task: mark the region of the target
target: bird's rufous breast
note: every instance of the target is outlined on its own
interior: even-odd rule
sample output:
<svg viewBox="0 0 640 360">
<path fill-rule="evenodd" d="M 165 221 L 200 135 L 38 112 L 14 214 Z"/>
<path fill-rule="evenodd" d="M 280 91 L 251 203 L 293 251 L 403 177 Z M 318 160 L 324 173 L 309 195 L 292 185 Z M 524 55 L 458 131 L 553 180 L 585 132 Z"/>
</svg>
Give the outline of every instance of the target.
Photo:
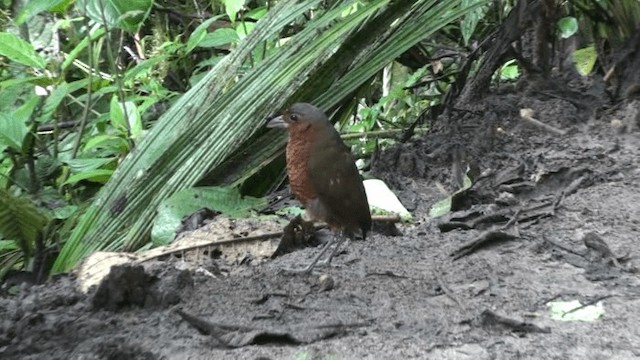
<svg viewBox="0 0 640 360">
<path fill-rule="evenodd" d="M 310 156 L 312 156 L 311 151 L 314 138 L 311 129 L 304 129 L 293 126 L 289 130 L 289 137 L 286 149 L 287 171 L 291 188 L 294 195 L 306 208 L 311 200 L 317 199 L 317 194 L 309 178 L 307 163 Z"/>
</svg>

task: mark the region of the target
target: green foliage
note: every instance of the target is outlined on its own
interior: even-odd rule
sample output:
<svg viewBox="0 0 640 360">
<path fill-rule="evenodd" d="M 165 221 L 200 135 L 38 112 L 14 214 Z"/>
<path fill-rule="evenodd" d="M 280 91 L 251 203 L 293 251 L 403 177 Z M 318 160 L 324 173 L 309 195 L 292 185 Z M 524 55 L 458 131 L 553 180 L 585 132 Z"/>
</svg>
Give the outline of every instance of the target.
<svg viewBox="0 0 640 360">
<path fill-rule="evenodd" d="M 568 38 L 572 36 L 578 32 L 578 20 L 574 17 L 562 17 L 558 22 L 558 27 L 560 31 L 560 37 L 564 38 L 564 39 Z"/>
<path fill-rule="evenodd" d="M 22 197 L 16 197 L 6 190 L 0 187 L 0 239 L 5 239 L 0 242 L 0 279 L 10 269 L 21 262 L 25 265 L 25 261 L 31 257 L 34 253 L 36 241 L 49 220 L 47 216 L 40 211 L 29 199 Z"/>
<path fill-rule="evenodd" d="M 2 113 L 0 113 L 0 152 L 1 152 L 8 148 L 21 153 L 23 141 L 28 132 L 28 128 L 25 126 L 25 122 L 23 120 L 13 116 Z"/>
<path fill-rule="evenodd" d="M 17 27 L 3 33 L 0 54 L 15 64 L 12 70 L 0 72 L 0 147 L 7 151 L 0 158 L 0 184 L 12 191 L 13 199 L 34 199 L 40 212 L 46 215 L 46 226 L 35 228 L 40 234 L 50 227 L 67 241 L 65 233 L 77 224 L 76 235 L 61 254 L 62 260 L 72 255 L 65 268 L 74 263 L 78 255 L 95 248 L 136 248 L 145 242 L 144 230 L 159 204 L 173 192 L 196 182 L 205 172 L 220 166 L 229 184 L 243 185 L 277 157 L 282 142 L 271 134 L 263 140 L 246 140 L 263 146 L 246 158 L 241 139 L 250 139 L 265 117 L 297 96 L 325 107 L 338 103 L 412 45 L 430 33 L 419 24 L 430 23 L 435 30 L 464 12 L 455 9 L 457 2 L 445 4 L 425 0 L 395 5 L 405 13 L 388 13 L 399 20 L 384 42 L 384 31 L 359 45 L 363 57 L 355 58 L 348 51 L 334 51 L 359 26 L 385 6 L 389 1 L 358 2 L 340 1 L 325 9 L 318 0 L 296 2 L 267 11 L 267 2 L 224 1 L 220 7 L 212 6 L 213 16 L 196 24 L 169 26 L 160 19 L 164 13 L 154 13 L 151 1 L 86 1 L 27 2 L 15 20 L 28 27 L 43 23 L 48 34 L 63 37 L 60 56 L 41 56 L 28 39 L 19 39 Z M 351 124 L 352 132 L 385 129 L 380 117 L 399 129 L 413 121 L 438 95 L 425 99 L 422 93 L 403 88 L 419 82 L 425 72 L 397 74 L 388 93 L 379 99 L 365 100 L 359 114 L 363 125 Z M 92 245 L 82 244 L 85 234 L 98 218 L 118 218 L 115 205 L 122 195 L 117 184 L 126 184 L 122 217 L 142 219 L 129 232 L 134 237 Z M 337 78 L 319 75 L 317 84 L 305 86 L 316 93 L 296 94 L 313 71 L 328 71 L 321 65 L 333 56 L 353 64 L 331 98 L 322 97 Z M 21 252 L 20 247 L 3 246 L 0 252 L 12 260 L 4 266 L 26 266 L 31 253 Z M 206 121 L 199 113 L 202 108 L 210 115 L 214 103 L 221 120 Z M 122 233 L 122 225 L 116 222 L 103 228 L 105 234 Z M 186 170 L 160 170 L 172 161 L 188 165 Z M 169 117 L 173 119 L 157 124 L 157 118 L 176 102 Z M 58 17 L 58 22 L 42 22 L 38 15 L 48 12 Z M 203 10 L 182 5 L 171 10 L 185 14 Z M 136 204 L 137 192 L 146 192 L 137 183 L 149 188 L 147 198 Z M 91 207 L 78 224 L 77 220 L 90 200 L 103 207 Z M 167 173 L 175 175 L 173 179 L 151 180 Z M 177 99 L 191 87 L 196 87 L 188 98 Z M 258 187 L 265 190 L 269 181 L 265 177 Z M 253 103 L 256 108 L 246 113 L 246 102 Z M 194 158 L 203 163 L 195 171 Z M 192 121 L 200 121 L 197 130 L 190 125 Z M 100 192 L 104 183 L 115 185 Z M 45 239 L 51 247 L 56 236 Z M 432 17 L 440 11 L 448 16 Z M 374 142 L 366 142 L 369 152 Z M 40 95 L 33 95 L 36 85 Z M 214 140 L 225 141 L 216 146 Z"/>
<path fill-rule="evenodd" d="M 245 2 L 245 0 L 221 0 L 224 4 L 226 13 L 229 17 L 232 22 L 235 22 L 237 16 L 239 11 L 242 9 Z"/>
<path fill-rule="evenodd" d="M 40 55 L 36 53 L 32 45 L 15 35 L 7 32 L 0 32 L 0 55 L 7 57 L 11 60 L 27 66 L 33 67 L 41 69 L 45 67 L 45 63 Z"/>
<path fill-rule="evenodd" d="M 177 230 L 181 224 L 182 219 L 200 209 L 207 208 L 211 210 L 218 211 L 230 217 L 237 218 L 246 218 L 253 214 L 252 209 L 260 209 L 267 205 L 266 199 L 262 198 L 247 197 L 242 197 L 238 189 L 233 188 L 213 187 L 201 187 L 197 188 L 191 188 L 180 191 L 163 201 L 158 208 L 158 214 L 155 220 L 151 234 L 152 241 L 156 245 L 165 245 L 171 242 L 174 238 Z"/>
<path fill-rule="evenodd" d="M 16 24 L 20 25 L 24 23 L 36 15 L 48 10 L 54 12 L 64 12 L 67 7 L 73 0 L 31 0 L 26 2 L 24 6 L 20 11 L 17 16 L 15 20 Z"/>
<path fill-rule="evenodd" d="M 464 41 L 464 45 L 468 46 L 472 37 L 476 33 L 476 29 L 480 21 L 484 19 L 485 15 L 489 8 L 485 1 L 481 0 L 463 0 L 463 6 L 469 6 L 480 5 L 465 15 L 461 22 L 460 30 L 462 34 Z"/>
<path fill-rule="evenodd" d="M 590 46 L 580 49 L 576 50 L 573 54 L 574 62 L 578 71 L 581 75 L 586 76 L 590 75 L 594 68 L 597 58 L 597 54 L 596 50 L 594 46 Z"/>
<path fill-rule="evenodd" d="M 130 32 L 137 31 L 149 14 L 154 0 L 78 0 L 76 3 L 77 8 L 92 20 L 109 28 L 120 28 Z"/>
<path fill-rule="evenodd" d="M 471 179 L 467 176 L 465 176 L 464 179 L 463 187 L 451 195 L 433 204 L 429 211 L 429 216 L 433 218 L 442 216 L 448 214 L 451 210 L 452 202 L 452 198 L 458 194 L 462 193 L 469 189 L 472 185 Z"/>
<path fill-rule="evenodd" d="M 421 113 L 440 104 L 452 78 L 458 73 L 461 59 L 441 53 L 466 54 L 490 34 L 511 7 L 512 1 L 492 7 L 487 0 L 327 1 L 316 0 L 246 1 L 242 0 L 171 2 L 144 0 L 67 0 L 45 1 L 27 1 L 0 33 L 0 68 L 0 189 L 5 192 L 13 214 L 25 214 L 25 223 L 11 224 L 5 211 L 2 224 L 20 226 L 35 221 L 31 232 L 5 230 L 0 238 L 0 273 L 11 267 L 28 268 L 34 251 L 33 241 L 40 236 L 48 247 L 64 244 L 55 271 L 69 270 L 85 255 L 97 249 L 134 250 L 149 244 L 152 224 L 167 226 L 159 237 L 153 229 L 154 243 L 166 243 L 175 229 L 177 219 L 204 206 L 226 211 L 251 207 L 255 199 L 239 197 L 239 191 L 259 195 L 274 185 L 282 172 L 282 134 L 262 130 L 265 119 L 294 101 L 311 101 L 325 110 L 337 110 L 341 130 L 363 136 L 353 140 L 355 153 L 366 157 L 375 147 L 393 144 L 394 139 L 376 139 L 368 134 L 401 131 L 419 121 Z M 637 4 L 599 1 L 607 12 L 624 20 L 616 29 L 599 30 L 611 37 L 628 30 Z M 565 5 L 565 17 L 557 23 L 560 37 L 586 32 L 583 14 Z M 573 54 L 580 72 L 590 74 L 597 58 L 592 46 Z M 205 179 L 204 185 L 224 185 L 229 193 L 213 195 L 200 194 L 197 202 L 191 201 L 195 191 L 192 187 Z M 519 76 L 515 61 L 505 63 L 499 74 L 504 81 Z M 420 52 L 422 63 L 412 67 L 399 58 L 409 50 Z"/>
</svg>

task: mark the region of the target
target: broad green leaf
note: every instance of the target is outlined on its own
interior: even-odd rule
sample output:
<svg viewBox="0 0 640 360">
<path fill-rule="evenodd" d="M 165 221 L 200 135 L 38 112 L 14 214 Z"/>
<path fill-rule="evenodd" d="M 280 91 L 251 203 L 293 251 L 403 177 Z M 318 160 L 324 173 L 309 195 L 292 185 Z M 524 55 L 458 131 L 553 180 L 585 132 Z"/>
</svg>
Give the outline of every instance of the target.
<svg viewBox="0 0 640 360">
<path fill-rule="evenodd" d="M 57 208 L 55 208 L 49 211 L 50 215 L 51 218 L 55 219 L 64 220 L 69 218 L 74 215 L 78 211 L 78 207 L 74 205 L 66 205 L 68 206 L 64 206 Z"/>
<path fill-rule="evenodd" d="M 0 188 L 0 239 L 12 239 L 18 242 L 20 248 L 28 252 L 26 255 L 30 255 L 33 249 L 36 238 L 40 232 L 49 221 L 46 215 L 40 212 L 36 206 L 29 200 L 23 197 L 16 197 L 10 194 L 6 189 Z"/>
<path fill-rule="evenodd" d="M 266 6 L 262 6 L 251 10 L 245 14 L 245 18 L 251 19 L 258 20 L 265 16 L 267 12 L 267 8 Z"/>
<path fill-rule="evenodd" d="M 229 28 L 220 28 L 211 33 L 207 33 L 199 43 L 198 46 L 203 48 L 218 47 L 220 46 L 238 42 L 240 38 L 236 30 Z"/>
<path fill-rule="evenodd" d="M 66 70 L 81 53 L 87 48 L 90 41 L 95 41 L 99 39 L 106 34 L 105 28 L 100 26 L 99 24 L 95 24 L 89 31 L 90 35 L 84 38 L 65 58 L 61 66 L 61 70 Z"/>
<path fill-rule="evenodd" d="M 0 55 L 4 56 L 13 61 L 20 63 L 24 65 L 41 69 L 45 69 L 45 61 L 40 55 L 36 53 L 32 45 L 12 33 L 0 32 Z"/>
<path fill-rule="evenodd" d="M 236 29 L 237 34 L 240 39 L 244 39 L 255 27 L 255 23 L 253 22 L 241 22 L 237 24 Z"/>
<path fill-rule="evenodd" d="M 488 9 L 488 6 L 479 6 L 466 15 L 461 22 L 461 31 L 464 41 L 465 46 L 468 46 L 471 38 L 475 31 L 479 21 L 483 19 Z M 462 0 L 463 6 L 472 6 L 478 4 L 483 4 L 487 2 L 483 0 Z"/>
<path fill-rule="evenodd" d="M 8 250 L 13 250 L 18 249 L 18 247 L 16 241 L 12 240 L 0 240 L 0 252 Z"/>
<path fill-rule="evenodd" d="M 129 134 L 130 138 L 135 140 L 139 139 L 142 134 L 142 123 L 141 116 L 135 104 L 131 101 L 125 101 L 124 105 L 119 101 L 117 96 L 115 95 L 111 99 L 110 115 L 113 126 L 117 129 L 125 133 Z"/>
<path fill-rule="evenodd" d="M 515 60 L 511 60 L 507 62 L 499 69 L 500 79 L 503 80 L 516 80 L 519 76 L 519 68 L 516 61 Z"/>
<path fill-rule="evenodd" d="M 209 26 L 215 21 L 219 20 L 223 15 L 217 15 L 205 21 L 198 26 L 196 28 L 191 34 L 187 42 L 186 53 L 190 53 L 205 37 L 207 35 Z"/>
<path fill-rule="evenodd" d="M 170 243 L 175 237 L 176 230 L 180 227 L 182 219 L 200 209 L 205 208 L 220 212 L 230 217 L 248 217 L 252 215 L 251 210 L 266 206 L 267 202 L 265 198 L 242 197 L 236 188 L 209 187 L 202 187 L 200 188 L 189 188 L 176 193 L 162 203 L 158 209 L 158 215 L 155 220 L 151 235 L 153 243 L 157 245 L 162 245 Z"/>
<path fill-rule="evenodd" d="M 596 62 L 597 58 L 597 52 L 594 46 L 591 46 L 576 50 L 573 54 L 573 60 L 575 64 L 576 68 L 580 74 L 584 76 L 588 76 L 592 72 Z"/>
<path fill-rule="evenodd" d="M 35 85 L 46 86 L 51 85 L 53 81 L 49 78 L 44 76 L 34 76 L 30 77 L 26 77 L 20 78 L 10 79 L 0 82 L 0 90 L 27 83 L 31 83 Z"/>
<path fill-rule="evenodd" d="M 24 104 L 23 104 L 14 111 L 12 115 L 17 121 L 21 121 L 25 124 L 30 120 L 33 115 L 33 113 L 40 102 L 40 98 L 36 95 L 32 95 L 26 100 Z"/>
<path fill-rule="evenodd" d="M 451 202 L 452 200 L 450 196 L 446 198 L 439 201 L 432 205 L 432 206 L 429 211 L 429 216 L 433 218 L 438 217 L 445 215 L 450 212 L 451 206 Z"/>
<path fill-rule="evenodd" d="M 245 0 L 222 0 L 225 6 L 225 10 L 227 14 L 232 22 L 235 22 L 237 15 L 237 13 L 241 10 L 244 5 Z"/>
<path fill-rule="evenodd" d="M 116 160 L 116 158 L 77 158 L 64 161 L 69 167 L 71 173 L 75 174 L 82 173 L 98 169 Z"/>
<path fill-rule="evenodd" d="M 276 215 L 289 217 L 290 216 L 302 216 L 305 214 L 305 210 L 303 208 L 296 206 L 291 206 L 289 207 L 285 207 L 280 209 L 275 212 Z"/>
<path fill-rule="evenodd" d="M 22 152 L 22 143 L 29 130 L 23 121 L 13 116 L 2 113 L 0 113 L 0 154 L 8 147 L 17 152 Z"/>
<path fill-rule="evenodd" d="M 97 23 L 102 24 L 110 28 L 118 27 L 127 31 L 132 32 L 137 31 L 150 12 L 154 0 L 78 0 L 75 7 L 80 10 Z"/>
<path fill-rule="evenodd" d="M 16 24 L 20 25 L 34 16 L 42 12 L 47 10 L 59 12 L 62 9 L 66 8 L 70 4 L 72 0 L 29 0 L 31 1 L 26 1 L 24 5 L 20 10 L 15 20 Z"/>
<path fill-rule="evenodd" d="M 560 36 L 565 39 L 570 37 L 577 33 L 578 29 L 578 23 L 576 17 L 566 17 L 559 19 L 557 24 L 560 31 Z"/>
<path fill-rule="evenodd" d="M 106 183 L 114 172 L 114 170 L 100 169 L 95 169 L 97 170 L 92 170 L 85 172 L 80 173 L 70 176 L 62 185 L 70 184 L 74 184 L 80 181 L 84 180 L 92 182 L 101 183 Z"/>
<path fill-rule="evenodd" d="M 128 122 L 129 120 L 130 137 L 137 142 L 142 135 L 143 131 L 142 120 L 141 115 L 135 103 L 131 101 L 127 101 L 125 104 L 125 108 L 127 116 Z"/>
<path fill-rule="evenodd" d="M 451 211 L 452 199 L 453 195 L 463 192 L 470 188 L 472 184 L 471 179 L 465 174 L 463 187 L 450 196 L 437 202 L 433 205 L 429 211 L 429 216 L 433 218 L 438 217 L 445 215 Z"/>
<path fill-rule="evenodd" d="M 56 0 L 48 9 L 49 11 L 57 13 L 61 13 L 61 14 L 65 12 L 70 4 L 72 4 L 74 0 Z"/>
<path fill-rule="evenodd" d="M 111 99 L 110 108 L 110 112 L 109 112 L 112 125 L 119 131 L 126 133 L 128 133 L 128 123 L 125 118 L 125 114 L 123 108 L 119 99 L 117 95 L 113 95 Z"/>
<path fill-rule="evenodd" d="M 45 101 L 42 111 L 42 115 L 41 116 L 42 122 L 48 122 L 53 116 L 58 107 L 62 102 L 69 92 L 69 87 L 66 82 L 62 82 L 50 93 Z"/>
<path fill-rule="evenodd" d="M 125 151 L 129 148 L 129 144 L 123 137 L 114 135 L 102 134 L 100 135 L 92 136 L 87 142 L 84 147 L 84 152 L 96 148 L 108 148 L 114 150 L 114 153 L 120 153 Z"/>
</svg>

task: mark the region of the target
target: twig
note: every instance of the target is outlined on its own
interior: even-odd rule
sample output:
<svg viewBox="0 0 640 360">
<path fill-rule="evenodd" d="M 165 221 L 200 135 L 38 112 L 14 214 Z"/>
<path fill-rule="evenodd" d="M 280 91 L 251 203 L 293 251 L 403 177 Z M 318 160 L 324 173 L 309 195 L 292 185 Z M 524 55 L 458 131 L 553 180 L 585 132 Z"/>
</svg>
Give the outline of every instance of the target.
<svg viewBox="0 0 640 360">
<path fill-rule="evenodd" d="M 596 304 L 601 301 L 605 299 L 613 297 L 615 295 L 610 294 L 608 295 L 604 295 L 596 298 L 576 308 L 575 308 L 563 313 L 562 316 L 563 317 L 567 315 L 585 308 L 592 305 Z"/>
<path fill-rule="evenodd" d="M 341 138 L 345 140 L 356 139 L 364 137 L 373 138 L 380 138 L 393 137 L 397 135 L 401 135 L 404 131 L 404 129 L 389 129 L 385 130 L 379 130 L 367 132 L 363 132 L 342 134 Z M 423 133 L 428 132 L 428 128 L 416 128 L 414 132 Z"/>
<path fill-rule="evenodd" d="M 453 257 L 453 260 L 457 260 L 468 255 L 485 246 L 491 243 L 512 240 L 518 238 L 515 236 L 502 231 L 493 231 L 489 230 L 483 232 L 476 238 L 466 243 L 454 251 L 449 255 Z"/>
<path fill-rule="evenodd" d="M 528 333 L 549 333 L 552 331 L 547 327 L 540 327 L 532 323 L 508 318 L 497 314 L 490 310 L 484 310 L 480 316 L 482 326 L 486 328 L 496 329 L 500 327 L 510 329 L 515 332 Z"/>
<path fill-rule="evenodd" d="M 460 301 L 455 295 L 448 287 L 445 282 L 439 269 L 435 268 L 437 269 L 433 272 L 439 285 L 441 289 L 460 309 L 464 311 L 466 309 L 465 308 Z"/>
<path fill-rule="evenodd" d="M 88 119 L 89 113 L 92 107 L 92 83 L 93 81 L 94 59 L 92 43 L 93 44 L 90 31 L 91 27 L 88 22 L 88 18 L 84 16 L 84 22 L 88 32 L 87 45 L 89 60 L 89 66 L 90 70 L 88 74 L 87 97 L 87 101 L 84 106 L 82 118 L 80 124 L 73 148 L 71 158 L 75 160 L 82 142 L 83 135 Z M 86 14 L 86 2 L 82 4 L 84 8 L 83 10 Z M 53 131 L 57 131 L 57 127 Z"/>
<path fill-rule="evenodd" d="M 557 135 L 565 135 L 567 131 L 558 129 L 550 125 L 544 123 L 532 117 L 534 113 L 532 109 L 521 109 L 520 112 L 521 119 L 522 119 L 531 124 L 547 131 L 553 133 Z"/>
</svg>

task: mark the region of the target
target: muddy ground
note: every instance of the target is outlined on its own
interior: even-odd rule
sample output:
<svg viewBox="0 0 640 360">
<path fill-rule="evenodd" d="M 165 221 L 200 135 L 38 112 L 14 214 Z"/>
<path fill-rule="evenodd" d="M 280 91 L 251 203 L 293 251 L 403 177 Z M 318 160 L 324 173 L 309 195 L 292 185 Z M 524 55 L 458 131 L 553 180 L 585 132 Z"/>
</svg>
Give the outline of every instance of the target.
<svg viewBox="0 0 640 360">
<path fill-rule="evenodd" d="M 419 140 L 385 152 L 374 166 L 374 173 L 388 182 L 415 216 L 415 224 L 397 226 L 402 235 L 394 236 L 378 231 L 365 241 L 353 241 L 333 261 L 334 266 L 311 275 L 291 275 L 279 270 L 308 262 L 320 249 L 310 247 L 265 262 L 248 261 L 230 266 L 213 260 L 208 274 L 182 269 L 179 260 L 156 261 L 143 269 L 121 269 L 124 275 L 98 295 L 77 292 L 73 276 L 61 276 L 44 285 L 20 288 L 18 294 L 0 296 L 0 359 L 522 359 L 640 359 L 640 259 L 640 134 L 638 130 L 639 101 L 630 100 L 608 106 L 604 93 L 585 83 L 568 93 L 509 91 L 488 97 L 476 110 L 460 115 L 464 152 L 461 158 L 473 162 L 483 175 L 471 189 L 456 198 L 457 212 L 444 218 L 429 219 L 428 209 L 444 196 L 439 187 L 451 190 L 450 136 L 436 131 Z M 600 304 L 605 313 L 596 321 L 562 321 L 550 319 L 548 302 L 578 300 L 583 304 Z M 567 133 L 561 134 L 530 125 L 519 117 L 520 108 L 532 108 L 539 120 Z M 127 293 L 116 293 L 119 287 L 130 289 Z M 492 131 L 483 130 L 489 122 Z"/>
</svg>

